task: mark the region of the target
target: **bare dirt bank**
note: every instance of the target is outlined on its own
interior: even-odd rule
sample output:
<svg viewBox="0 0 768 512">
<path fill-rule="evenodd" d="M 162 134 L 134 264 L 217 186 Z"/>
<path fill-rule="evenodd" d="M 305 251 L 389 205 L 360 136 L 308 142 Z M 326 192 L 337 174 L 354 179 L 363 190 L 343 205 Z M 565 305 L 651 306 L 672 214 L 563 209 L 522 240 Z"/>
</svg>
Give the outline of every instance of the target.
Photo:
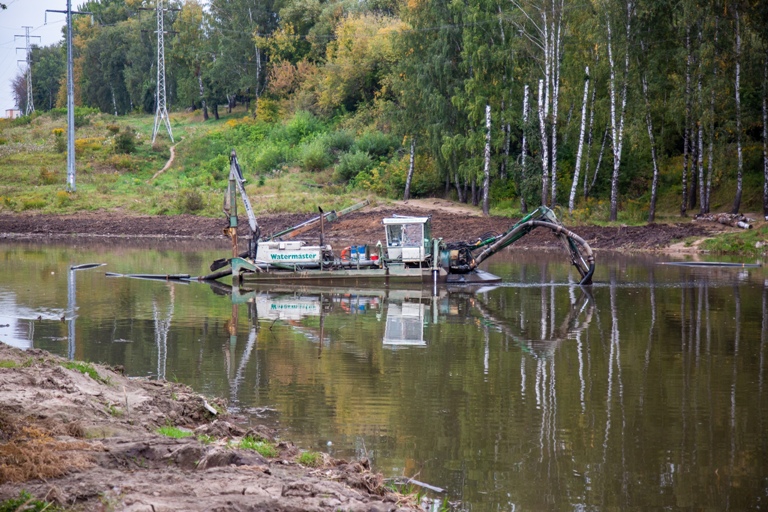
<svg viewBox="0 0 768 512">
<path fill-rule="evenodd" d="M 274 433 L 263 427 L 247 429 L 225 414 L 225 404 L 213 400 L 209 403 L 184 385 L 124 377 L 119 371 L 99 365 L 86 365 L 97 373 L 89 375 L 67 367 L 68 361 L 36 348 L 25 352 L 0 343 L 0 501 L 18 497 L 22 490 L 69 510 L 168 511 L 316 511 L 335 510 L 366 511 L 415 510 L 415 505 L 384 486 L 381 476 L 370 471 L 367 460 L 350 462 L 324 457 L 316 468 L 305 467 L 296 462 L 299 451 L 291 442 L 275 442 Z M 275 443 L 278 455 L 269 459 L 251 450 L 234 448 L 244 436 Z M 176 439 L 156 434 L 157 427 L 173 425 L 194 433 L 191 437 Z M 211 407 L 220 411 L 216 416 L 210 412 Z"/>
<path fill-rule="evenodd" d="M 140 216 L 115 212 L 83 212 L 71 215 L 0 214 L 0 239 L 43 239 L 69 237 L 163 238 L 196 239 L 227 248 L 229 241 L 222 235 L 226 220 L 188 215 L 170 216 Z M 516 220 L 500 217 L 482 217 L 470 208 L 441 200 L 420 200 L 368 208 L 353 213 L 325 226 L 325 239 L 331 243 L 351 241 L 362 243 L 374 243 L 383 237 L 381 218 L 395 214 L 404 215 L 431 215 L 433 220 L 433 235 L 449 241 L 473 241 L 484 234 L 505 232 Z M 701 238 L 736 229 L 712 223 L 689 222 L 671 224 L 653 224 L 641 226 L 602 227 L 598 226 L 567 226 L 587 241 L 595 249 L 624 250 L 661 250 L 686 238 Z M 271 233 L 297 224 L 314 216 L 307 214 L 277 214 L 258 217 L 262 233 Z M 557 241 L 547 230 L 536 230 L 516 243 L 514 247 L 556 247 Z M 302 235 L 306 240 L 319 236 L 319 227 Z M 241 219 L 242 235 L 246 234 L 247 221 Z"/>
</svg>

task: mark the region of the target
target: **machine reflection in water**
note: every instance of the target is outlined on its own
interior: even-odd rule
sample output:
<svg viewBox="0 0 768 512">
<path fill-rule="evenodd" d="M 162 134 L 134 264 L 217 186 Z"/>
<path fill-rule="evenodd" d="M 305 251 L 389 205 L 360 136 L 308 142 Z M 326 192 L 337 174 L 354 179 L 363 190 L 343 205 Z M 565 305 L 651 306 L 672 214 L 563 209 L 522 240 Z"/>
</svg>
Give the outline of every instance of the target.
<svg viewBox="0 0 768 512">
<path fill-rule="evenodd" d="M 589 325 L 596 309 L 589 288 L 579 287 L 578 299 L 572 291 L 573 300 L 567 313 L 559 326 L 542 330 L 538 339 L 533 339 L 525 329 L 514 329 L 515 321 L 503 318 L 502 314 L 493 311 L 493 306 L 486 303 L 483 297 L 496 286 L 486 286 L 469 292 L 466 288 L 440 289 L 438 295 L 427 289 L 341 289 L 329 287 L 283 286 L 271 286 L 253 289 L 232 286 L 212 281 L 210 286 L 214 293 L 232 297 L 232 315 L 228 322 L 231 348 L 236 344 L 235 326 L 238 322 L 238 305 L 247 304 L 252 325 L 245 355 L 250 355 L 257 331 L 265 323 L 271 329 L 278 323 L 286 324 L 318 345 L 319 354 L 331 341 L 324 333 L 325 320 L 327 315 L 375 313 L 378 320 L 383 323 L 383 331 L 380 336 L 383 347 L 393 349 L 404 347 L 426 347 L 425 326 L 476 316 L 482 319 L 485 326 L 501 333 L 539 360 L 549 359 L 564 340 L 573 339 L 580 343 L 581 334 Z M 554 303 L 551 310 L 546 307 L 541 310 L 541 326 L 548 326 L 550 319 L 554 323 Z M 319 317 L 318 327 L 309 327 L 303 320 L 309 317 Z M 486 343 L 486 361 L 488 357 L 488 348 Z"/>
</svg>

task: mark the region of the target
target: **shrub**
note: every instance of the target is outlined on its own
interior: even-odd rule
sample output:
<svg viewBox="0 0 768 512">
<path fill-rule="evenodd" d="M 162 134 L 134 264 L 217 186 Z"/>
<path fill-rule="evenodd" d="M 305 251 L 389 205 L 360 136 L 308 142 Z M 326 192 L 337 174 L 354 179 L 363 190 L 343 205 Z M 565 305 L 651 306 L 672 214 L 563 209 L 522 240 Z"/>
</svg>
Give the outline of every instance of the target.
<svg viewBox="0 0 768 512">
<path fill-rule="evenodd" d="M 61 190 L 56 192 L 56 200 L 57 206 L 61 207 L 66 206 L 70 204 L 72 200 L 72 196 L 67 191 Z"/>
<path fill-rule="evenodd" d="M 74 116 L 74 123 L 76 128 L 82 127 L 86 126 L 90 124 L 90 117 L 84 114 L 79 114 L 76 112 Z"/>
<path fill-rule="evenodd" d="M 76 155 L 81 155 L 87 151 L 99 151 L 102 147 L 102 143 L 105 139 L 98 137 L 91 137 L 89 138 L 75 139 L 75 151 Z"/>
<path fill-rule="evenodd" d="M 128 154 L 133 153 L 136 149 L 136 135 L 133 129 L 126 127 L 123 131 L 116 135 L 114 141 L 114 151 L 119 154 Z"/>
<path fill-rule="evenodd" d="M 372 131 L 365 133 L 358 138 L 353 147 L 353 150 L 369 153 L 373 157 L 387 157 L 393 149 L 398 145 L 394 137 L 378 131 Z"/>
<path fill-rule="evenodd" d="M 120 130 L 120 128 L 118 125 L 112 124 L 108 124 L 106 127 L 109 132 L 113 134 L 117 134 Z"/>
<path fill-rule="evenodd" d="M 303 170 L 308 171 L 318 171 L 324 169 L 332 162 L 326 146 L 324 145 L 322 140 L 317 139 L 301 147 L 300 163 Z"/>
<path fill-rule="evenodd" d="M 382 166 L 375 166 L 368 171 L 362 171 L 350 181 L 350 185 L 355 188 L 370 192 L 382 196 L 387 195 L 387 188 L 382 178 Z"/>
<path fill-rule="evenodd" d="M 298 111 L 283 127 L 277 135 L 281 138 L 292 144 L 298 144 L 306 140 L 312 135 L 320 131 L 323 127 L 321 121 L 311 113 L 304 111 Z"/>
<path fill-rule="evenodd" d="M 26 199 L 22 200 L 21 210 L 30 210 L 41 209 L 45 207 L 47 203 L 43 198 L 37 197 L 33 197 Z"/>
<path fill-rule="evenodd" d="M 427 195 L 437 190 L 440 190 L 443 184 L 435 164 L 431 159 L 423 155 L 416 155 L 415 168 L 410 187 L 411 196 L 415 197 Z M 382 169 L 381 176 L 384 177 L 388 192 L 391 197 L 402 197 L 405 186 L 409 164 L 409 156 L 405 155 L 400 159 L 394 160 L 388 164 L 381 164 Z"/>
<path fill-rule="evenodd" d="M 40 184 L 45 185 L 51 185 L 57 183 L 57 177 L 55 171 L 52 171 L 46 168 L 41 168 L 39 174 L 39 180 Z"/>
<path fill-rule="evenodd" d="M 373 161 L 367 152 L 355 151 L 348 153 L 344 153 L 339 159 L 339 161 L 335 168 L 334 177 L 336 181 L 348 181 L 352 179 L 361 172 L 368 171 L 373 165 Z"/>
<path fill-rule="evenodd" d="M 138 166 L 132 157 L 125 155 L 112 155 L 107 159 L 106 163 L 112 166 L 116 171 L 121 172 L 134 172 L 138 170 Z"/>
<path fill-rule="evenodd" d="M 33 118 L 30 116 L 25 115 L 17 118 L 13 119 L 12 124 L 15 127 L 23 126 L 28 125 L 30 124 Z"/>
<path fill-rule="evenodd" d="M 55 140 L 55 148 L 58 153 L 63 153 L 67 151 L 67 141 L 63 134 L 63 130 L 59 129 L 54 130 Z"/>
<path fill-rule="evenodd" d="M 273 123 L 279 121 L 279 103 L 268 98 L 260 98 L 258 101 L 256 111 L 256 120 L 265 123 Z"/>
<path fill-rule="evenodd" d="M 323 139 L 329 150 L 337 152 L 347 152 L 353 145 L 355 141 L 354 134 L 348 130 L 339 130 L 330 132 L 323 136 Z"/>
<path fill-rule="evenodd" d="M 215 179 L 225 179 L 228 177 L 229 165 L 229 157 L 225 154 L 219 154 L 201 165 L 201 168 L 204 173 L 211 175 Z"/>
<path fill-rule="evenodd" d="M 260 151 L 252 157 L 251 167 L 258 173 L 265 173 L 270 172 L 278 168 L 289 160 L 290 151 L 286 146 L 270 142 L 266 142 L 260 147 Z"/>
<path fill-rule="evenodd" d="M 182 189 L 177 196 L 177 209 L 183 213 L 194 213 L 203 209 L 204 207 L 204 201 L 202 195 L 198 192 L 191 189 Z"/>
</svg>

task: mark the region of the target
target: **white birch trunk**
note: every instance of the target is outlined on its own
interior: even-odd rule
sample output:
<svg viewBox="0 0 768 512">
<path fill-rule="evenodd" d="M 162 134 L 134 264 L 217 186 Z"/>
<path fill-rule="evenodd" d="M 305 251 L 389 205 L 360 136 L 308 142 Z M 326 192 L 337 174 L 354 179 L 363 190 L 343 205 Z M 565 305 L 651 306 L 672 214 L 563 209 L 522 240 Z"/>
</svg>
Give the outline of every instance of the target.
<svg viewBox="0 0 768 512">
<path fill-rule="evenodd" d="M 403 200 L 406 201 L 410 198 L 410 189 L 415 166 L 415 158 L 416 136 L 411 136 L 409 168 L 406 181 L 404 195 Z"/>
<path fill-rule="evenodd" d="M 587 141 L 587 151 L 585 161 L 584 179 L 583 190 L 584 199 L 587 200 L 587 182 L 589 173 L 591 158 L 591 154 L 593 143 L 593 136 L 594 118 L 597 84 L 595 83 L 592 88 L 592 93 L 590 101 L 590 117 Z"/>
<path fill-rule="evenodd" d="M 580 133 L 573 179 L 569 199 L 569 213 L 573 212 L 577 187 L 579 180 L 586 125 L 586 115 L 589 87 L 589 68 L 588 65 L 585 69 L 585 81 L 582 107 Z"/>
<path fill-rule="evenodd" d="M 505 123 L 503 126 L 504 142 L 504 148 L 502 165 L 501 166 L 499 178 L 502 180 L 506 180 L 509 167 L 509 159 L 511 139 L 511 127 L 509 123 Z"/>
<path fill-rule="evenodd" d="M 732 213 L 739 213 L 742 195 L 743 179 L 743 163 L 742 140 L 741 104 L 740 93 L 741 53 L 740 18 L 738 7 L 734 4 L 734 9 L 736 22 L 735 61 L 735 93 L 736 115 L 737 148 L 738 162 L 736 192 Z"/>
<path fill-rule="evenodd" d="M 552 27 L 551 29 L 553 42 L 551 50 L 552 56 L 552 114 L 551 137 L 551 194 L 550 201 L 552 207 L 556 206 L 557 194 L 557 155 L 558 151 L 557 142 L 557 135 L 559 100 L 560 78 L 560 66 L 562 54 L 561 49 L 561 34 L 562 8 L 557 11 L 557 1 L 552 1 Z"/>
<path fill-rule="evenodd" d="M 714 121 L 715 113 L 715 91 L 717 84 L 718 41 L 719 23 L 719 17 L 715 16 L 715 26 L 714 47 L 715 49 L 713 63 L 713 78 L 712 85 L 710 89 L 710 118 L 708 152 L 708 164 L 706 188 L 705 213 L 710 213 L 710 200 L 712 177 L 714 168 L 713 155 L 715 127 Z"/>
<path fill-rule="evenodd" d="M 763 206 L 763 212 L 765 220 L 768 220 L 768 106 L 766 97 L 768 94 L 768 54 L 764 58 L 764 76 L 763 87 L 762 110 L 763 132 L 762 130 L 763 146 L 764 168 Z"/>
<path fill-rule="evenodd" d="M 527 178 L 526 167 L 526 162 L 528 149 L 527 140 L 527 134 L 529 114 L 529 84 L 524 86 L 523 113 L 523 133 L 522 140 L 521 163 L 520 184 L 519 191 L 522 213 L 527 213 L 528 210 L 524 194 L 524 186 Z"/>
<path fill-rule="evenodd" d="M 539 80 L 539 85 L 538 89 L 539 95 L 539 119 L 541 138 L 541 153 L 542 175 L 542 187 L 541 204 L 545 205 L 547 204 L 549 171 L 549 159 L 547 138 L 546 125 L 546 99 L 543 95 L 544 84 L 544 80 Z"/>
<path fill-rule="evenodd" d="M 197 77 L 199 88 L 199 93 L 201 100 L 201 104 L 203 112 L 203 117 L 204 121 L 208 121 L 209 117 L 206 101 L 205 102 L 204 88 L 201 74 L 198 69 Z"/>
<path fill-rule="evenodd" d="M 654 222 L 657 196 L 659 171 L 657 161 L 656 147 L 652 121 L 650 103 L 648 93 L 647 77 L 643 73 L 642 80 L 642 86 L 646 110 L 646 122 L 651 149 L 653 172 L 651 194 L 648 222 Z"/>
<path fill-rule="evenodd" d="M 702 59 L 699 59 L 698 80 L 697 90 L 698 94 L 698 119 L 697 123 L 698 127 L 698 136 L 697 166 L 699 201 L 699 212 L 703 214 L 705 210 L 704 198 L 705 194 L 704 161 L 704 137 L 702 117 L 704 112 L 703 107 L 702 80 L 703 82 L 703 68 Z M 703 43 L 702 25 L 700 22 L 698 31 L 699 46 L 701 47 Z"/>
<path fill-rule="evenodd" d="M 610 19 L 607 20 L 608 50 L 610 69 L 610 92 L 612 145 L 614 158 L 611 185 L 610 221 L 617 221 L 618 205 L 618 192 L 619 174 L 623 144 L 623 136 L 627 97 L 629 65 L 629 45 L 631 22 L 633 7 L 632 1 L 627 1 L 627 8 L 624 78 L 622 87 L 620 111 L 617 118 L 617 104 L 615 63 L 612 48 L 612 37 Z"/>
<path fill-rule="evenodd" d="M 588 191 L 590 191 L 594 186 L 596 182 L 599 171 L 602 161 L 607 140 L 608 140 L 609 130 L 608 126 L 604 132 L 604 133 L 600 151 L 598 156 L 598 160 L 595 169 L 592 180 L 589 187 Z"/>
<path fill-rule="evenodd" d="M 489 215 L 489 198 L 490 176 L 491 152 L 491 107 L 488 103 L 485 110 L 486 118 L 486 135 L 484 159 L 484 169 L 482 189 L 482 208 L 484 217 Z"/>
</svg>

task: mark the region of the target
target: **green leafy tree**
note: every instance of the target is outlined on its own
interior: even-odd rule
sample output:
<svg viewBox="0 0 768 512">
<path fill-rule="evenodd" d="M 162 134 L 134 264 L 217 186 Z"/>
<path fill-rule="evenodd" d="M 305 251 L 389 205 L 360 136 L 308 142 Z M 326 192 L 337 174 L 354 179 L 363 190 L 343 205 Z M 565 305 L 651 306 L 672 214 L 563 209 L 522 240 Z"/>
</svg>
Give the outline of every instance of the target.
<svg viewBox="0 0 768 512">
<path fill-rule="evenodd" d="M 46 111 L 55 107 L 60 83 L 66 71 L 65 55 L 61 43 L 43 47 L 34 46 L 31 52 L 33 84 L 33 98 L 36 109 Z"/>
</svg>

